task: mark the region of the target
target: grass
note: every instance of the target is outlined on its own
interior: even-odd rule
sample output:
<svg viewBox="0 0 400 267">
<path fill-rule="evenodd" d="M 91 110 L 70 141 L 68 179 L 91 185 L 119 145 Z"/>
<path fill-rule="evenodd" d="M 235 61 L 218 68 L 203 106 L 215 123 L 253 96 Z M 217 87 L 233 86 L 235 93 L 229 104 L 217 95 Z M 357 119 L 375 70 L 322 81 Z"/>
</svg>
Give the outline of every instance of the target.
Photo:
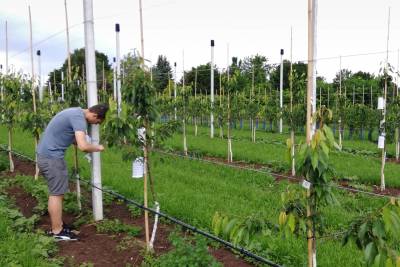
<svg viewBox="0 0 400 267">
<path fill-rule="evenodd" d="M 274 171 L 289 171 L 290 167 L 287 158 L 287 149 L 284 141 L 288 137 L 283 135 L 263 132 L 256 135 L 259 135 L 258 142 L 254 143 L 249 139 L 248 131 L 235 130 L 233 134 L 235 139 L 232 143 L 233 155 L 234 160 L 265 164 L 270 165 Z M 331 162 L 337 173 L 337 178 L 357 178 L 359 182 L 371 185 L 380 185 L 380 178 L 381 158 L 371 155 L 360 155 L 337 151 L 331 154 Z M 216 136 L 211 140 L 207 133 L 209 128 L 199 127 L 199 135 L 195 137 L 192 127 L 188 127 L 187 143 L 189 152 L 195 152 L 204 155 L 226 158 L 227 154 L 227 141 Z M 385 172 L 386 185 L 392 187 L 400 187 L 400 181 L 397 176 L 400 171 L 400 165 L 395 163 L 386 163 Z M 174 150 L 182 150 L 182 134 L 176 134 L 165 142 L 165 147 Z M 365 150 L 378 153 L 377 148 L 373 149 L 367 142 L 353 141 L 345 141 L 344 148 L 348 145 L 354 149 Z M 303 136 L 297 137 L 297 142 L 303 139 Z M 364 143 L 364 147 L 360 146 Z"/>
<path fill-rule="evenodd" d="M 153 153 L 152 158 L 152 169 L 155 179 L 155 185 L 162 211 L 203 229 L 210 229 L 211 219 L 216 211 L 233 216 L 244 217 L 256 214 L 277 224 L 281 203 L 280 193 L 289 185 L 285 182 L 275 183 L 272 177 L 265 174 L 225 167 L 188 159 L 184 159 Z M 102 179 L 103 185 L 114 189 L 125 196 L 140 201 L 143 195 L 143 179 L 131 179 L 131 162 L 122 162 L 120 152 L 114 149 L 107 149 L 101 154 L 102 160 Z M 325 214 L 328 233 L 335 233 L 344 230 L 352 219 L 368 211 L 382 206 L 385 200 L 367 197 L 362 195 L 335 190 L 340 205 L 325 208 L 321 211 Z M 338 240 L 324 239 L 318 241 L 317 253 L 319 265 L 324 266 L 361 266 L 362 254 L 352 245 L 343 248 Z M 304 266 L 306 262 L 306 240 L 295 238 L 283 239 L 279 236 L 273 236 L 270 241 L 270 246 L 265 255 L 280 263 L 285 263 L 290 266 Z M 242 151 L 248 160 L 278 160 L 284 162 L 284 145 L 268 144 L 262 145 L 249 142 L 240 151 L 234 141 L 234 155 Z M 30 156 L 34 156 L 33 142 L 29 135 L 16 130 L 14 148 Z M 225 141 L 218 139 L 211 140 L 203 136 L 195 138 L 189 137 L 189 145 L 199 139 L 199 145 L 206 146 L 211 149 L 220 149 L 220 153 L 224 156 Z M 83 177 L 90 177 L 89 166 L 80 152 L 79 157 Z M 5 131 L 0 131 L 0 143 L 4 144 L 7 141 Z M 70 149 L 67 154 L 68 165 L 72 166 L 72 153 Z M 179 138 L 175 136 L 172 141 L 178 142 Z M 154 203 L 150 198 L 149 203 Z"/>
</svg>

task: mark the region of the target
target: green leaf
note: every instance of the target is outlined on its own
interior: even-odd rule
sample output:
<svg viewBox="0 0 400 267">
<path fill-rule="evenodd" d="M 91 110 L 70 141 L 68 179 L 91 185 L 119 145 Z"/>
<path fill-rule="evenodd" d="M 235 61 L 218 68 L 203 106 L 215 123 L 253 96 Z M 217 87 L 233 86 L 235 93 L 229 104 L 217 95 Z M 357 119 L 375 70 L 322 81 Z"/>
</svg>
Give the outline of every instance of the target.
<svg viewBox="0 0 400 267">
<path fill-rule="evenodd" d="M 235 218 L 229 221 L 229 222 L 223 230 L 223 233 L 225 237 L 228 237 L 231 231 L 238 221 L 239 220 Z"/>
<path fill-rule="evenodd" d="M 365 248 L 364 252 L 364 256 L 367 262 L 367 263 L 371 263 L 375 258 L 375 257 L 377 254 L 377 249 L 374 243 L 375 242 L 369 242 Z"/>
<path fill-rule="evenodd" d="M 295 229 L 296 224 L 294 215 L 291 213 L 290 213 L 287 220 L 287 224 L 289 227 L 292 233 L 296 230 Z"/>
<path fill-rule="evenodd" d="M 315 151 L 313 151 L 311 155 L 311 163 L 314 170 L 318 167 L 318 153 Z"/>
<path fill-rule="evenodd" d="M 380 239 L 381 239 L 385 238 L 386 234 L 385 232 L 384 225 L 381 220 L 378 220 L 373 223 L 372 231 L 374 235 Z"/>
<path fill-rule="evenodd" d="M 360 227 L 357 235 L 360 240 L 364 240 L 364 237 L 368 229 L 368 225 L 366 221 L 365 223 L 363 223 Z"/>
</svg>

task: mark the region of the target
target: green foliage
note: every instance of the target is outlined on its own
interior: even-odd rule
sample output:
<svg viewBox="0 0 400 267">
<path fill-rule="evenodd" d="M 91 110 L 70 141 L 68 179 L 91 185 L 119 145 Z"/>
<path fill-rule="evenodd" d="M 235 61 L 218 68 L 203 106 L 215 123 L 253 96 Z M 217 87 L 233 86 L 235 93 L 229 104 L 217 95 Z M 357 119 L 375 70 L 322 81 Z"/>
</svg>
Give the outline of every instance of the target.
<svg viewBox="0 0 400 267">
<path fill-rule="evenodd" d="M 359 249 L 363 251 L 365 263 L 368 266 L 400 266 L 400 245 L 400 201 L 392 198 L 391 201 L 376 211 L 366 214 L 355 219 L 350 225 L 343 239 L 343 246 L 352 240 L 355 243 Z"/>
<path fill-rule="evenodd" d="M 112 220 L 108 219 L 105 219 L 95 224 L 97 232 L 102 233 L 108 233 L 113 234 L 122 233 L 126 233 L 132 236 L 136 236 L 140 233 L 141 229 L 141 228 L 134 226 L 125 224 L 120 221 L 120 220 L 116 219 Z"/>
<path fill-rule="evenodd" d="M 220 214 L 219 212 L 216 212 L 213 217 L 211 226 L 215 235 L 222 237 L 223 239 L 231 241 L 234 245 L 246 247 L 248 249 L 252 250 L 261 251 L 265 250 L 268 246 L 268 239 L 274 231 L 278 230 L 272 223 L 264 219 L 260 218 L 260 216 L 256 215 L 251 216 L 247 218 L 240 218 L 234 217 L 230 218 L 229 216 Z"/>
<path fill-rule="evenodd" d="M 338 145 L 335 143 L 333 134 L 330 128 L 323 123 L 332 117 L 331 112 L 327 109 L 323 108 L 318 111 L 314 119 L 319 121 L 320 128 L 315 133 L 309 144 L 304 144 L 300 145 L 296 163 L 297 173 L 301 175 L 309 185 L 307 189 L 307 193 L 288 188 L 282 195 L 283 208 L 279 216 L 279 224 L 285 236 L 289 236 L 292 232 L 299 236 L 305 236 L 307 233 L 307 238 L 314 238 L 319 234 L 324 233 L 325 229 L 324 217 L 320 210 L 323 206 L 335 204 L 337 201 L 332 191 L 330 184 L 330 177 L 328 174 L 332 172 L 329 162 L 329 157 L 330 151 Z"/>
<path fill-rule="evenodd" d="M 201 237 L 182 237 L 176 232 L 172 232 L 169 238 L 174 248 L 170 251 L 162 255 L 155 260 L 149 256 L 145 257 L 145 261 L 141 266 L 156 267 L 171 267 L 169 266 L 184 267 L 188 266 L 199 267 L 208 266 L 212 267 L 223 266 L 215 260 L 209 253 L 206 239 Z"/>
<path fill-rule="evenodd" d="M 10 204 L 8 199 L 4 195 L 0 195 L 0 256 L 0 266 L 58 266 L 61 264 L 56 260 L 48 260 L 56 251 L 56 246 L 52 238 L 44 236 L 43 233 L 36 234 L 31 232 L 33 229 L 33 225 L 36 218 L 34 216 L 28 219 L 23 216 L 20 212 L 15 209 L 10 208 Z"/>
</svg>

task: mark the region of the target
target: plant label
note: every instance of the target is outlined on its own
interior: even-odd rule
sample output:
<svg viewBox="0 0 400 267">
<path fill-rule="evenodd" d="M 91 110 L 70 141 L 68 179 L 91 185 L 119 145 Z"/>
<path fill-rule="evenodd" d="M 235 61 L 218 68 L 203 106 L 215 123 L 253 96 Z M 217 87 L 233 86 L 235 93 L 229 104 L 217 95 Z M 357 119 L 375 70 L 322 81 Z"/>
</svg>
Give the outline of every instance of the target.
<svg viewBox="0 0 400 267">
<path fill-rule="evenodd" d="M 383 149 L 385 144 L 385 136 L 381 135 L 380 135 L 378 139 L 378 147 L 379 149 Z"/>
<path fill-rule="evenodd" d="M 383 97 L 379 97 L 378 100 L 378 105 L 377 109 L 379 110 L 383 110 L 385 106 L 385 101 Z"/>
<path fill-rule="evenodd" d="M 302 181 L 302 186 L 306 189 L 310 189 L 311 185 L 311 183 L 309 181 L 305 180 Z"/>
<path fill-rule="evenodd" d="M 132 163 L 132 178 L 136 178 L 138 179 L 143 177 L 145 172 L 144 163 L 144 158 L 142 157 L 137 157 Z"/>
</svg>

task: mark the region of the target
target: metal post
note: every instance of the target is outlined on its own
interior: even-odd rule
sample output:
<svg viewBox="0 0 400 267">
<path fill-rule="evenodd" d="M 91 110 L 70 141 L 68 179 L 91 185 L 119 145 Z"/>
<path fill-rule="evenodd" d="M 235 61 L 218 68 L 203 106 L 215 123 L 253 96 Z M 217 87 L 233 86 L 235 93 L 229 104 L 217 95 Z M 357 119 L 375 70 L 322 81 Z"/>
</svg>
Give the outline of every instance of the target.
<svg viewBox="0 0 400 267">
<path fill-rule="evenodd" d="M 121 75 L 120 56 L 120 40 L 119 36 L 120 30 L 120 25 L 117 23 L 116 25 L 115 23 L 116 41 L 116 87 L 117 107 L 118 116 L 119 116 L 122 109 L 121 102 Z"/>
<path fill-rule="evenodd" d="M 388 14 L 388 19 L 387 38 L 387 42 L 386 59 L 384 71 L 385 78 L 384 87 L 384 105 L 382 113 L 383 117 L 380 124 L 381 130 L 381 134 L 384 138 L 384 142 L 382 151 L 381 166 L 381 183 L 380 190 L 383 191 L 385 190 L 385 174 L 384 174 L 386 158 L 386 121 L 387 99 L 387 85 L 388 67 L 389 63 L 388 62 L 389 40 L 390 26 L 390 9 L 389 7 Z"/>
<path fill-rule="evenodd" d="M 64 102 L 65 99 L 64 98 L 65 91 L 64 84 L 64 73 L 62 70 L 61 75 L 61 100 Z"/>
<path fill-rule="evenodd" d="M 284 49 L 281 49 L 280 52 L 281 57 L 280 70 L 280 114 L 281 114 L 279 122 L 279 132 L 282 133 L 283 129 L 282 108 L 283 110 L 283 61 Z"/>
<path fill-rule="evenodd" d="M 211 40 L 211 72 L 210 97 L 211 101 L 210 124 L 210 137 L 213 138 L 214 136 L 214 116 L 213 112 L 214 104 L 214 40 Z"/>
<path fill-rule="evenodd" d="M 41 51 L 39 50 L 37 50 L 36 55 L 37 55 L 38 63 L 38 81 L 39 95 L 39 99 L 41 103 L 43 100 L 43 90 L 42 86 L 41 71 Z"/>
<path fill-rule="evenodd" d="M 33 105 L 33 113 L 36 114 L 36 102 L 35 85 L 34 87 L 35 80 L 35 76 L 33 58 L 33 42 L 32 31 L 32 27 L 31 10 L 29 5 L 28 7 L 29 15 L 30 35 L 30 48 L 31 68 L 32 76 L 31 85 L 31 89 Z M 35 180 L 37 180 L 39 175 L 39 169 L 37 163 L 37 155 L 35 154 L 36 163 L 35 166 Z M 39 136 L 35 136 L 35 152 L 37 147 L 39 139 Z"/>
<path fill-rule="evenodd" d="M 312 121 L 312 116 L 315 111 L 316 99 L 316 74 L 315 70 L 316 48 L 316 38 L 315 34 L 316 30 L 316 8 L 317 0 L 308 0 L 308 57 L 307 80 L 307 114 L 306 137 L 306 141 L 309 146 L 311 144 L 311 140 L 315 130 L 315 125 Z M 308 267 L 316 267 L 316 242 L 312 227 L 311 210 L 309 203 L 307 206 L 307 222 L 308 260 Z M 310 197 L 312 186 L 307 191 L 307 196 Z"/>
<path fill-rule="evenodd" d="M 88 107 L 98 104 L 97 95 L 96 61 L 95 58 L 94 28 L 93 15 L 93 5 L 92 0 L 83 0 L 84 16 L 85 44 L 85 57 L 86 75 L 87 89 Z M 92 155 L 91 171 L 92 175 L 92 183 L 96 188 L 92 188 L 92 200 L 94 220 L 97 221 L 103 219 L 102 187 L 101 178 L 101 171 L 100 152 L 93 152 Z M 99 125 L 91 125 L 91 139 L 93 144 L 98 145 L 100 140 L 99 135 Z"/>
<path fill-rule="evenodd" d="M 177 109 L 176 105 L 177 89 L 177 74 L 176 69 L 177 65 L 175 61 L 174 63 L 174 107 L 175 105 L 174 110 L 174 117 L 176 122 L 177 118 Z"/>
</svg>

